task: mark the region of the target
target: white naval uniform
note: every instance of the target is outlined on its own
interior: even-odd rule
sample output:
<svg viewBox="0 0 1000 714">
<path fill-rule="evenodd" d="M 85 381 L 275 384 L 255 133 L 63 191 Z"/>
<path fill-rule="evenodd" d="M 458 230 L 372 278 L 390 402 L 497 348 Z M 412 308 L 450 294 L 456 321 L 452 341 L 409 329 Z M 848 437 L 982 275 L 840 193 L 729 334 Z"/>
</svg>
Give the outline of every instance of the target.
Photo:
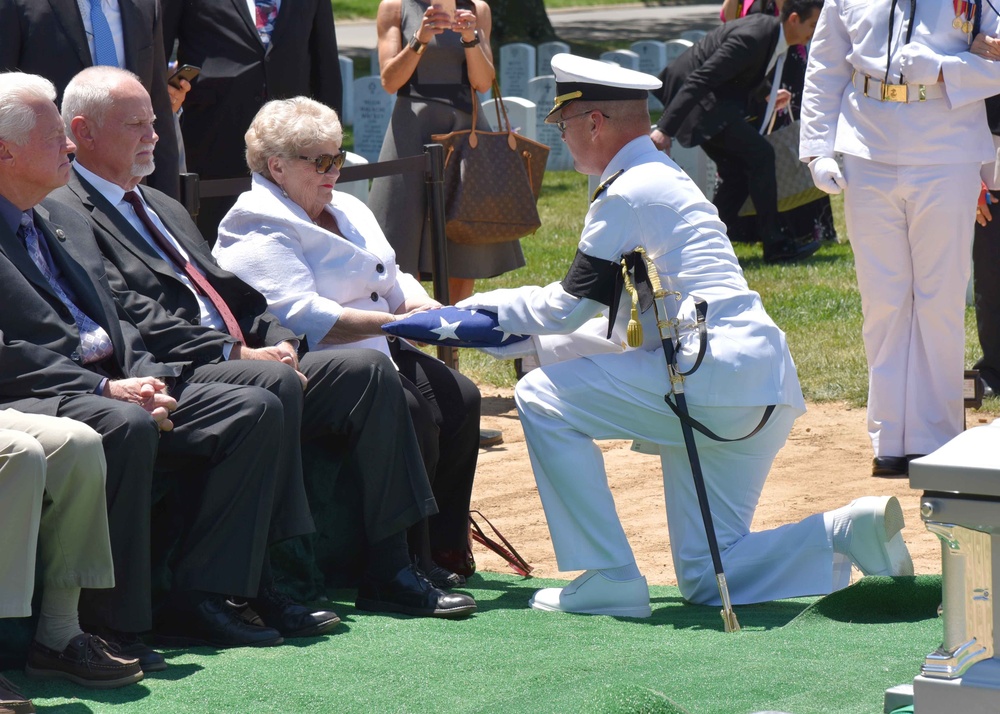
<svg viewBox="0 0 1000 714">
<path fill-rule="evenodd" d="M 270 311 L 288 328 L 307 337 L 311 350 L 368 347 L 390 355 L 385 336 L 366 337 L 346 344 L 321 343 L 346 308 L 393 313 L 409 298 L 430 298 L 417 279 L 398 268 L 393 250 L 374 216 L 364 203 L 349 194 L 335 192 L 326 208 L 336 219 L 345 236 L 340 236 L 316 225 L 299 205 L 281 194 L 281 187 L 254 173 L 251 190 L 242 194 L 221 223 L 213 254 L 220 265 L 260 291 L 267 298 Z"/>
<path fill-rule="evenodd" d="M 863 334 L 869 370 L 868 427 L 876 456 L 893 457 L 934 452 L 963 429 L 964 297 L 968 280 L 980 165 L 994 159 L 994 149 L 982 99 L 1000 92 L 1000 65 L 969 54 L 970 36 L 952 26 L 955 16 L 953 2 L 918 0 L 911 40 L 949 58 L 942 64 L 943 96 L 922 102 L 893 103 L 866 96 L 852 84 L 852 71 L 883 80 L 886 70 L 891 0 L 826 0 L 810 49 L 801 113 L 800 158 L 844 154 L 845 206 L 848 233 L 853 247 L 864 318 Z M 909 1 L 900 0 L 895 11 L 889 83 L 900 84 L 900 57 L 909 20 Z M 983 1 L 982 33 L 1000 36 L 1000 22 L 988 2 Z"/>
<path fill-rule="evenodd" d="M 770 466 L 804 404 L 784 335 L 765 313 L 758 294 L 749 289 L 715 208 L 676 164 L 643 135 L 623 147 L 604 170 L 602 181 L 624 168 L 624 172 L 591 204 L 578 248 L 588 256 L 612 262 L 641 245 L 656 264 L 666 289 L 679 291 L 684 300 L 666 302 L 689 325 L 694 315 L 694 297 L 707 301 L 708 350 L 700 367 L 684 384 L 692 415 L 722 436 L 741 437 L 757 426 L 766 405 L 779 405 L 763 430 L 747 440 L 727 444 L 696 436 L 731 597 L 736 604 L 827 592 L 845 585 L 842 556 L 834 556 L 822 514 L 767 532 L 750 533 L 751 521 Z M 639 439 L 660 445 L 670 540 L 680 591 L 691 602 L 719 604 L 719 596 L 679 422 L 663 401 L 669 389 L 664 356 L 651 308 L 643 317 L 643 347 L 547 364 L 521 378 L 514 393 L 560 570 L 600 569 L 627 565 L 635 560 L 615 510 L 597 439 Z M 473 296 L 460 304 L 497 309 L 503 330 L 537 335 L 572 332 L 605 309 L 600 303 L 568 294 L 559 282 L 547 286 L 499 290 Z M 697 351 L 697 334 L 686 328 L 680 366 L 690 370 Z M 616 331 L 628 322 L 628 294 L 620 306 Z"/>
</svg>

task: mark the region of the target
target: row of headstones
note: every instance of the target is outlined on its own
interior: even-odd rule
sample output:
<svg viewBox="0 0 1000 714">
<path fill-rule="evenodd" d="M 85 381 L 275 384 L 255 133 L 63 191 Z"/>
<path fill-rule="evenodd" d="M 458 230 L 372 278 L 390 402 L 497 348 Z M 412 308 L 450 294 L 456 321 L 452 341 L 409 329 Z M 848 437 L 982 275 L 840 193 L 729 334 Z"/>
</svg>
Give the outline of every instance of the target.
<svg viewBox="0 0 1000 714">
<path fill-rule="evenodd" d="M 550 68 L 551 57 L 561 52 L 569 52 L 569 46 L 561 42 L 548 42 L 535 47 L 521 42 L 501 46 L 498 73 L 503 99 L 513 130 L 550 147 L 550 153 L 547 167 L 552 170 L 572 169 L 572 159 L 556 126 L 543 123 L 555 93 L 555 81 Z M 368 161 L 377 161 L 396 99 L 395 95 L 385 92 L 378 76 L 353 79 L 353 61 L 343 56 L 340 61 L 345 88 L 343 122 L 354 127 L 354 151 Z M 601 59 L 628 68 L 656 75 L 705 33 L 693 29 L 679 39 L 667 41 L 644 41 L 633 43 L 631 49 L 610 51 L 601 55 Z M 676 144 L 670 156 L 693 178 L 709 197 L 714 189 L 715 167 L 700 149 L 686 149 Z M 480 94 L 480 100 L 487 120 L 496 128 L 495 100 L 489 98 L 489 94 Z M 650 97 L 651 109 L 661 108 L 657 99 Z M 373 57 L 373 67 L 378 68 L 377 59 Z"/>
</svg>

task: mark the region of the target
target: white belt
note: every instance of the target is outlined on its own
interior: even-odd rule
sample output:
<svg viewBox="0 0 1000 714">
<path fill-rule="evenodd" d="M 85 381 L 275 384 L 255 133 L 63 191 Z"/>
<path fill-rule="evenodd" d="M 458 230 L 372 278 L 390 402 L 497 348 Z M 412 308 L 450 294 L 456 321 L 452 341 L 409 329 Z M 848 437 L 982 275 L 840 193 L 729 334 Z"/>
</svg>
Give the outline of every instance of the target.
<svg viewBox="0 0 1000 714">
<path fill-rule="evenodd" d="M 880 80 L 857 71 L 852 70 L 852 83 L 854 87 L 862 92 L 864 96 L 885 102 L 906 103 L 913 103 L 942 98 L 944 94 L 943 85 L 939 83 L 931 84 L 885 84 Z"/>
</svg>

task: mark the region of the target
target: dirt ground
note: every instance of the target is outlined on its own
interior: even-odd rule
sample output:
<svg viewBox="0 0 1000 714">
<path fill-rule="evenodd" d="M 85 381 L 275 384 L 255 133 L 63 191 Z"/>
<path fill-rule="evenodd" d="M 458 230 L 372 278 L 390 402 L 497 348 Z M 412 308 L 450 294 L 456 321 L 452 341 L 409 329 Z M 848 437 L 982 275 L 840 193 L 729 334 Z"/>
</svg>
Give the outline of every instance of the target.
<svg viewBox="0 0 1000 714">
<path fill-rule="evenodd" d="M 938 540 L 923 528 L 918 513 L 920 492 L 910 489 L 908 479 L 887 479 L 871 477 L 871 449 L 866 430 L 864 411 L 836 403 L 810 404 L 807 413 L 797 420 L 788 441 L 776 458 L 753 522 L 753 530 L 765 530 L 844 505 L 857 497 L 869 495 L 894 495 L 900 499 L 906 518 L 904 538 L 912 555 L 916 574 L 940 573 L 940 549 Z M 503 430 L 504 444 L 481 451 L 472 504 L 497 527 L 534 569 L 533 576 L 570 579 L 576 574 L 558 572 L 511 391 L 483 387 L 483 427 Z M 667 531 L 659 457 L 632 452 L 628 441 L 600 442 L 618 510 L 641 571 L 651 584 L 675 585 Z M 510 572 L 504 561 L 477 543 L 473 548 L 479 569 L 496 572 Z M 966 416 L 969 427 L 992 420 L 970 411 Z"/>
</svg>

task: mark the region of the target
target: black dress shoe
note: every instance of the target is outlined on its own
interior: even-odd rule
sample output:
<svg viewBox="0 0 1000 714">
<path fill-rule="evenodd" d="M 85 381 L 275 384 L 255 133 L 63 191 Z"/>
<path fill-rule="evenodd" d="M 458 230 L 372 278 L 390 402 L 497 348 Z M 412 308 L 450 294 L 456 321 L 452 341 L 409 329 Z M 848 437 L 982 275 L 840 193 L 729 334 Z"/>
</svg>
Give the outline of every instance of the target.
<svg viewBox="0 0 1000 714">
<path fill-rule="evenodd" d="M 908 475 L 908 461 L 906 457 L 880 457 L 873 458 L 872 475 L 875 477 L 894 478 L 905 477 Z"/>
<path fill-rule="evenodd" d="M 97 635 L 112 646 L 119 655 L 137 659 L 144 673 L 163 671 L 167 669 L 167 664 L 162 654 L 148 647 L 136 633 L 124 632 L 108 628 L 85 625 L 82 629 Z"/>
<path fill-rule="evenodd" d="M 338 615 L 332 611 L 313 609 L 297 603 L 289 597 L 270 586 L 264 586 L 259 597 L 249 600 L 247 609 L 243 615 L 244 619 L 250 618 L 250 622 L 272 628 L 280 632 L 283 637 L 290 638 L 319 636 L 335 628 L 341 621 Z M 257 620 L 251 618 L 255 613 Z"/>
<path fill-rule="evenodd" d="M 425 617 L 454 618 L 465 617 L 476 610 L 476 604 L 473 598 L 467 595 L 447 592 L 435 587 L 416 566 L 411 564 L 403 568 L 388 582 L 377 582 L 368 576 L 363 577 L 355 603 L 358 609 L 377 612 L 392 612 Z"/>
<path fill-rule="evenodd" d="M 34 714 L 36 710 L 32 702 L 26 698 L 5 678 L 0 675 L 0 713 L 9 712 L 12 714 Z"/>
<path fill-rule="evenodd" d="M 248 624 L 229 607 L 222 596 L 213 596 L 203 600 L 191 608 L 168 607 L 160 617 L 155 630 L 156 640 L 171 646 L 206 646 L 218 648 L 279 645 L 283 642 L 282 634 L 275 629 Z"/>
<path fill-rule="evenodd" d="M 457 573 L 452 572 L 435 564 L 431 567 L 420 568 L 430 582 L 437 588 L 446 590 L 464 585 L 466 581 L 465 577 Z"/>
<path fill-rule="evenodd" d="M 25 673 L 30 677 L 40 679 L 64 679 L 89 688 L 102 689 L 118 688 L 142 680 L 143 673 L 137 659 L 123 657 L 115 652 L 114 648 L 100 638 L 87 632 L 73 638 L 63 651 L 56 651 L 34 640 L 29 646 Z"/>
<path fill-rule="evenodd" d="M 816 252 L 821 246 L 820 241 L 815 239 L 805 243 L 798 243 L 791 239 L 787 238 L 766 243 L 763 249 L 763 259 L 765 263 L 772 264 L 794 262 L 807 258 Z"/>
</svg>

